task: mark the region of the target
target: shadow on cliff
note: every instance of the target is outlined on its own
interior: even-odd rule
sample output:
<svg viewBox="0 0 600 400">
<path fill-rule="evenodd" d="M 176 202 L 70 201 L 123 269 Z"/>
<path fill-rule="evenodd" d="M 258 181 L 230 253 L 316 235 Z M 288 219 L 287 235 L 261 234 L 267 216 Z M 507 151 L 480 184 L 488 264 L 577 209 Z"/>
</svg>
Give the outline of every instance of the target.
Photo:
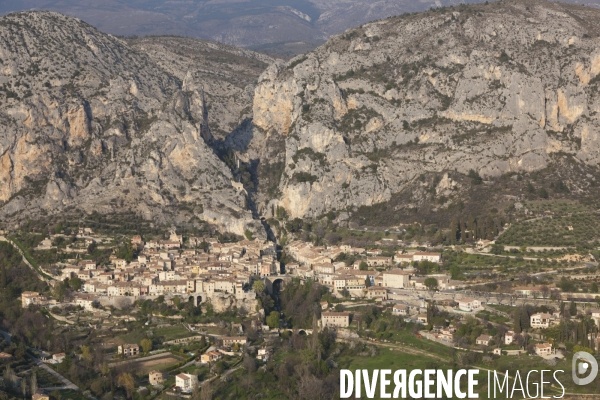
<svg viewBox="0 0 600 400">
<path fill-rule="evenodd" d="M 264 217 L 260 215 L 255 199 L 258 193 L 258 189 L 260 182 L 258 171 L 261 161 L 258 157 L 247 161 L 242 161 L 237 154 L 245 152 L 255 136 L 255 129 L 251 118 L 246 118 L 228 135 L 223 139 L 218 139 L 211 136 L 211 140 L 205 140 L 206 144 L 213 149 L 214 153 L 229 167 L 236 181 L 242 183 L 247 194 L 246 199 L 247 208 L 252 212 L 253 218 L 260 220 L 267 234 L 269 240 L 276 242 L 276 238 L 272 230 Z"/>
</svg>

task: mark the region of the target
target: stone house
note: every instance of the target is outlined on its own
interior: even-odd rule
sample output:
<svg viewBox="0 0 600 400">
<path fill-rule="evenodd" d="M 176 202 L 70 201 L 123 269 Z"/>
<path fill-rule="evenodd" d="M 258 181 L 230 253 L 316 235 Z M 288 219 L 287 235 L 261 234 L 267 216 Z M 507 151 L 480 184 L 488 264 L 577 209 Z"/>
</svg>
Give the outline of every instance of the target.
<svg viewBox="0 0 600 400">
<path fill-rule="evenodd" d="M 535 344 L 534 348 L 536 355 L 541 356 L 548 356 L 553 354 L 552 344 L 548 343 L 537 343 L 539 344 Z"/>
<path fill-rule="evenodd" d="M 488 335 L 483 334 L 476 338 L 476 344 L 479 345 L 489 346 L 490 343 L 492 338 Z"/>
<path fill-rule="evenodd" d="M 122 354 L 126 357 L 131 357 L 139 355 L 139 345 L 135 344 L 124 344 L 118 346 L 118 354 Z"/>
<path fill-rule="evenodd" d="M 322 312 L 321 324 L 323 328 L 330 327 L 348 327 L 350 322 L 350 313 L 346 312 Z"/>
<path fill-rule="evenodd" d="M 164 373 L 160 371 L 154 370 L 149 373 L 149 383 L 154 386 L 159 385 L 165 382 L 165 377 Z"/>
</svg>

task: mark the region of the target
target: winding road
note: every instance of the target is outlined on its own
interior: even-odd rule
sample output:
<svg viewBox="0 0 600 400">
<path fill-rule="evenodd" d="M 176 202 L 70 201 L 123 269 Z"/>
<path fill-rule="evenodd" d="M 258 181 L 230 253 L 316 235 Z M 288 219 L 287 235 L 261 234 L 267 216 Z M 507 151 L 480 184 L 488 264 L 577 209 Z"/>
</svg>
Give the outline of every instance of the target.
<svg viewBox="0 0 600 400">
<path fill-rule="evenodd" d="M 55 279 L 50 279 L 45 276 L 39 271 L 29 262 L 25 256 L 24 252 L 11 240 L 7 238 L 4 236 L 0 236 L 0 241 L 4 241 L 9 243 L 10 244 L 21 254 L 23 262 L 37 274 L 39 278 L 47 283 L 48 283 L 54 280 Z M 46 272 L 42 270 L 45 274 Z"/>
</svg>

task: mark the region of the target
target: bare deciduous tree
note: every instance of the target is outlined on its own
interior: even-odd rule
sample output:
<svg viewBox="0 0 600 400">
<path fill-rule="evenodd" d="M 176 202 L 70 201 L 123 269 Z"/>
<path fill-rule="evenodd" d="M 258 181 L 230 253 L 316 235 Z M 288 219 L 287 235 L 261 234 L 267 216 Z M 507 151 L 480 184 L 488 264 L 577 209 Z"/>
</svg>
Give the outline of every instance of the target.
<svg viewBox="0 0 600 400">
<path fill-rule="evenodd" d="M 325 392 L 323 386 L 323 382 L 313 375 L 309 370 L 308 365 L 302 364 L 296 368 L 296 373 L 298 377 L 297 381 L 298 389 L 298 398 L 303 399 L 310 400 L 314 400 L 323 399 Z"/>
<path fill-rule="evenodd" d="M 200 396 L 200 400 L 212 400 L 213 396 L 212 393 L 212 389 L 210 381 L 205 381 L 201 387 Z"/>
</svg>

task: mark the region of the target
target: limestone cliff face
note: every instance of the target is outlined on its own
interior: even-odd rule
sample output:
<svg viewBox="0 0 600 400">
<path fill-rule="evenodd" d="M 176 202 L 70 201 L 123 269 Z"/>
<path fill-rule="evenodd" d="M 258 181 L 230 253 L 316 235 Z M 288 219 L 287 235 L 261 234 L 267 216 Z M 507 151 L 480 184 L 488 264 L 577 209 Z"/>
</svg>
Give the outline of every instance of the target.
<svg viewBox="0 0 600 400">
<path fill-rule="evenodd" d="M 205 98 L 210 108 L 210 129 L 213 135 L 219 138 L 225 136 L 238 125 L 241 119 L 251 116 L 252 99 L 257 78 L 274 60 L 267 55 L 217 43 L 178 37 L 150 37 L 146 38 L 126 39 L 134 49 L 146 54 L 167 72 L 181 81 L 183 91 L 193 91 L 204 92 Z"/>
<path fill-rule="evenodd" d="M 238 300 L 234 295 L 222 293 L 213 293 L 209 301 L 213 308 L 213 311 L 219 313 L 225 312 L 234 308 L 235 307 L 251 314 L 254 314 L 259 304 L 258 300 L 254 299 L 248 299 Z"/>
<path fill-rule="evenodd" d="M 559 156 L 571 156 L 582 165 L 596 167 L 600 161 L 600 41 L 598 29 L 599 10 L 535 0 L 508 1 L 446 9 L 369 23 L 333 38 L 313 52 L 284 64 L 274 64 L 260 76 L 254 99 L 254 137 L 283 137 L 286 143 L 279 159 L 281 166 L 280 177 L 270 195 L 263 190 L 257 195 L 262 212 L 269 216 L 277 206 L 283 206 L 291 217 L 316 217 L 332 210 L 350 210 L 390 200 L 394 196 L 418 184 L 417 178 L 429 173 L 468 173 L 472 168 L 486 179 L 494 179 L 508 173 L 526 173 L 546 168 Z M 249 157 L 272 163 L 277 160 L 269 155 L 269 143 L 253 140 L 243 153 Z M 460 201 L 459 189 L 448 192 L 445 208 Z M 406 206 L 417 207 L 418 199 L 409 197 Z"/>
<path fill-rule="evenodd" d="M 122 40 L 101 33 L 81 21 L 52 13 L 19 13 L 0 18 L 0 217 L 3 221 L 69 211 L 131 212 L 159 222 L 176 223 L 204 220 L 241 235 L 249 229 L 258 237 L 266 235 L 257 216 L 271 217 L 280 206 L 293 218 L 314 218 L 335 210 L 341 222 L 368 205 L 389 204 L 389 215 L 424 209 L 429 213 L 460 208 L 470 187 L 469 170 L 476 170 L 492 187 L 509 174 L 526 174 L 553 168 L 573 193 L 583 193 L 600 172 L 600 65 L 599 10 L 538 0 L 508 0 L 483 5 L 455 7 L 369 23 L 335 37 L 316 50 L 286 63 L 249 51 L 184 38 L 151 38 Z"/>
<path fill-rule="evenodd" d="M 231 183 L 235 181 L 229 169 L 205 142 L 211 137 L 207 97 L 222 95 L 217 77 L 210 79 L 191 68 L 180 70 L 191 66 L 168 62 L 169 52 L 161 52 L 163 67 L 147 54 L 157 57 L 157 52 L 141 51 L 114 37 L 103 34 L 79 20 L 53 13 L 36 12 L 12 14 L 0 19 L 0 219 L 27 218 L 73 210 L 104 213 L 131 212 L 162 223 L 179 223 L 197 217 L 240 235 L 248 229 L 263 237 L 265 232 L 247 209 L 245 192 Z M 246 88 L 224 83 L 230 96 L 243 92 Z"/>
</svg>

